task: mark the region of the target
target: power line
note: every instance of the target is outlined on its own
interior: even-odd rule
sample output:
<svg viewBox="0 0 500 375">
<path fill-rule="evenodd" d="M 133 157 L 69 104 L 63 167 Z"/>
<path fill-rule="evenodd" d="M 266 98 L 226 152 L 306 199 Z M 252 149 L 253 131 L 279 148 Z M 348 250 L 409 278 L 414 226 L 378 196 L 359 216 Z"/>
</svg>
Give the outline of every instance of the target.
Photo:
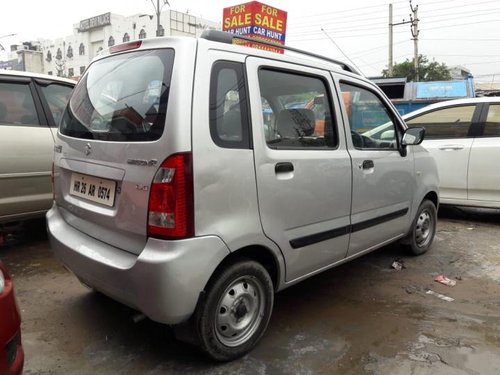
<svg viewBox="0 0 500 375">
<path fill-rule="evenodd" d="M 454 27 L 461 26 L 478 24 L 482 24 L 492 22 L 499 22 L 500 20 L 500 19 L 496 19 L 494 20 L 487 20 L 475 22 L 462 23 L 458 23 L 451 25 L 443 25 L 443 26 L 427 28 L 423 29 L 423 31 L 434 30 L 438 29 Z"/>
<path fill-rule="evenodd" d="M 376 19 L 385 20 L 387 15 L 383 14 L 379 16 L 375 16 L 373 11 L 359 13 L 356 15 L 349 16 L 347 20 L 345 16 L 338 20 L 332 19 L 331 14 L 337 15 L 346 12 L 352 12 L 359 9 L 364 10 L 371 8 L 379 8 L 383 5 L 373 5 L 375 6 L 360 8 L 355 8 L 351 10 L 339 11 L 335 11 L 312 15 L 303 16 L 300 18 L 302 22 L 290 22 L 290 24 L 294 24 L 296 28 L 304 28 L 311 24 L 311 20 L 304 20 L 304 18 L 321 18 L 328 17 L 330 23 L 340 24 L 351 23 L 355 20 L 359 21 L 368 20 L 378 20 Z M 428 10 L 433 14 L 426 15 L 426 19 L 431 18 L 464 14 L 472 15 L 475 13 L 480 13 L 475 15 L 481 15 L 485 11 L 489 12 L 499 10 L 499 8 L 492 8 L 485 10 L 484 9 L 478 10 L 471 10 L 460 12 L 450 12 L 450 7 L 440 8 L 422 9 L 426 14 Z M 461 5 L 454 5 L 454 9 L 464 9 L 472 6 L 476 7 L 478 5 L 492 3 L 498 4 L 497 0 L 493 1 L 488 1 L 476 2 L 471 4 Z M 408 15 L 408 13 L 395 15 L 394 18 L 400 18 Z M 436 11 L 442 11 L 440 10 L 446 11 L 446 14 L 435 14 Z M 439 2 L 430 2 L 427 4 L 442 4 L 443 0 Z M 380 9 L 377 13 L 385 12 L 385 9 Z M 406 3 L 405 1 L 395 2 L 398 3 Z"/>
<path fill-rule="evenodd" d="M 472 39 L 458 38 L 425 38 L 420 40 L 429 41 L 458 41 L 462 42 L 465 41 L 469 42 L 486 41 L 500 41 L 500 39 L 494 38 L 476 38 Z"/>
</svg>

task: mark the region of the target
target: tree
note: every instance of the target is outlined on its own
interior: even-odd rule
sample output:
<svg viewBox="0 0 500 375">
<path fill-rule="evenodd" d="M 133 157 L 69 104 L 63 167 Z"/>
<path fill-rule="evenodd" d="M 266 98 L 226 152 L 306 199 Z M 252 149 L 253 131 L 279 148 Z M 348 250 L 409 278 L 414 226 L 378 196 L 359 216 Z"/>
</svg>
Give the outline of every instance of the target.
<svg viewBox="0 0 500 375">
<path fill-rule="evenodd" d="M 419 55 L 419 76 L 421 81 L 435 81 L 450 80 L 452 79 L 448 68 L 445 63 L 439 63 L 435 61 L 429 62 L 427 56 Z M 408 81 L 415 81 L 415 72 L 413 60 L 406 59 L 404 62 L 394 64 L 392 77 L 406 77 Z M 389 78 L 388 69 L 384 69 L 382 73 L 383 77 Z"/>
</svg>

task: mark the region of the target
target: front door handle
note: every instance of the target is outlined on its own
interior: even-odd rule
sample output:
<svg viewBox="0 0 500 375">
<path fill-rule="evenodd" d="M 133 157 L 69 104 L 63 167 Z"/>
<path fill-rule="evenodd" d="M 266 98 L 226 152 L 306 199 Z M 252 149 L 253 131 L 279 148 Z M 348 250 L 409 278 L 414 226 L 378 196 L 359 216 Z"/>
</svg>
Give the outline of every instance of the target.
<svg viewBox="0 0 500 375">
<path fill-rule="evenodd" d="M 294 168 L 293 164 L 290 162 L 280 162 L 275 165 L 275 173 L 280 173 L 293 172 Z"/>
<path fill-rule="evenodd" d="M 444 145 L 438 148 L 441 150 L 444 151 L 456 151 L 464 149 L 466 147 L 463 145 L 456 144 L 458 145 Z"/>
<path fill-rule="evenodd" d="M 360 168 L 365 169 L 369 169 L 374 168 L 374 164 L 373 160 L 364 160 L 361 166 L 360 167 Z"/>
</svg>

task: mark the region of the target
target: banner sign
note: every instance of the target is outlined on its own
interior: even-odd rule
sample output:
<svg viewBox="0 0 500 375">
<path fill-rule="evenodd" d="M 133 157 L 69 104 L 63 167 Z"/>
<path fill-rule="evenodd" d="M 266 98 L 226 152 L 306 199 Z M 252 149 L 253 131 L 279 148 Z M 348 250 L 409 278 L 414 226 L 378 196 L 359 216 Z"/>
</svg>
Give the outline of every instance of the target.
<svg viewBox="0 0 500 375">
<path fill-rule="evenodd" d="M 287 12 L 256 1 L 250 2 L 229 7 L 223 9 L 223 31 L 252 38 L 257 40 L 259 39 L 283 45 L 285 44 L 286 28 Z M 255 42 L 241 41 L 236 41 L 237 44 L 249 46 L 259 49 L 269 50 L 274 52 L 283 53 L 283 49 L 275 48 Z"/>
<path fill-rule="evenodd" d="M 445 81 L 423 82 L 418 82 L 416 85 L 416 99 L 433 98 L 455 98 L 466 97 L 468 96 L 467 89 L 467 81 L 463 80 L 461 81 Z"/>
<path fill-rule="evenodd" d="M 111 12 L 110 14 L 109 12 L 104 14 L 80 21 L 80 25 L 78 31 L 81 32 L 89 30 L 98 27 L 106 26 L 111 24 Z"/>
</svg>

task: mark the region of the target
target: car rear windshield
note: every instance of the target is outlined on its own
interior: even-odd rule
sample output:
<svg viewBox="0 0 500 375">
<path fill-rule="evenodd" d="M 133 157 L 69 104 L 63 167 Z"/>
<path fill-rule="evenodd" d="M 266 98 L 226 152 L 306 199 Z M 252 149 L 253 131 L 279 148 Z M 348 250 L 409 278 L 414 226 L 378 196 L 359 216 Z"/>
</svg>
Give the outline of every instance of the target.
<svg viewBox="0 0 500 375">
<path fill-rule="evenodd" d="M 141 141 L 152 141 L 160 138 L 164 129 L 171 76 L 174 57 L 174 51 L 170 49 L 140 51 L 116 55 L 97 61 L 91 65 L 76 87 L 64 114 L 60 127 L 60 132 L 66 136 L 88 139 L 128 142 Z"/>
</svg>

